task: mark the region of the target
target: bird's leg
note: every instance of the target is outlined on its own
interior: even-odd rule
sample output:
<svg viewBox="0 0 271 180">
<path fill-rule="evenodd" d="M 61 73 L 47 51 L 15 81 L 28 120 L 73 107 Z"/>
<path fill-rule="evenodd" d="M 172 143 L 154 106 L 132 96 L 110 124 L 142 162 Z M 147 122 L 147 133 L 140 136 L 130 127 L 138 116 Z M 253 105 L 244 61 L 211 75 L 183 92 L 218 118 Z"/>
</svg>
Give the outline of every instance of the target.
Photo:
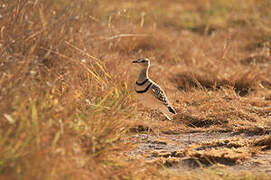
<svg viewBox="0 0 271 180">
<path fill-rule="evenodd" d="M 158 121 L 161 121 L 161 115 L 159 111 L 157 110 L 159 109 L 155 109 L 156 115 L 157 113 Z M 157 126 L 159 126 L 158 129 L 158 135 L 157 135 L 159 138 L 160 134 L 160 125 Z"/>
<path fill-rule="evenodd" d="M 152 125 L 153 127 L 154 119 L 156 118 L 157 114 L 159 115 L 159 114 L 158 110 L 156 109 L 154 110 L 152 110 L 152 112 L 150 116 L 151 120 L 150 124 L 148 128 L 147 136 L 148 138 L 151 130 Z M 159 116 L 159 120 L 160 120 L 160 116 Z"/>
<path fill-rule="evenodd" d="M 149 137 L 150 131 L 151 127 L 150 129 L 153 119 L 153 113 L 151 113 L 150 116 L 151 122 L 148 127 L 147 134 L 147 140 Z"/>
</svg>

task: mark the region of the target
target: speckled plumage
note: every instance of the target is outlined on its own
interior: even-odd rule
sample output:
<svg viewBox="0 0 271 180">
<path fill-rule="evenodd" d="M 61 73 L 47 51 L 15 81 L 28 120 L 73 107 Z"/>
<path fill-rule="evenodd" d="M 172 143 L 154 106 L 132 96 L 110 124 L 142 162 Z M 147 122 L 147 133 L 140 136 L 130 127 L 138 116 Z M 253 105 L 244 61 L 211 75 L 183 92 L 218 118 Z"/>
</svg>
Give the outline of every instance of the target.
<svg viewBox="0 0 271 180">
<path fill-rule="evenodd" d="M 137 63 L 141 65 L 141 69 L 139 75 L 137 82 L 136 80 L 135 90 L 138 95 L 138 99 L 141 100 L 142 104 L 154 109 L 159 109 L 170 121 L 172 115 L 176 114 L 176 112 L 169 102 L 167 97 L 165 93 L 161 87 L 150 79 L 148 76 L 148 70 L 150 65 L 150 61 L 145 58 L 141 58 L 134 61 L 133 62 L 133 63 Z"/>
</svg>

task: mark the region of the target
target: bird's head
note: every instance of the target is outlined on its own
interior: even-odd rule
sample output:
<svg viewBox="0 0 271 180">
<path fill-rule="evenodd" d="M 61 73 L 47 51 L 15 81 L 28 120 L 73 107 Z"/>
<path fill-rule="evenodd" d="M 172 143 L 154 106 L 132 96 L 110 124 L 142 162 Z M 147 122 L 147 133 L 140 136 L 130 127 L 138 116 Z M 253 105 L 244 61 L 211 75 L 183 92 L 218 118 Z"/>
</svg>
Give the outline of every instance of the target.
<svg viewBox="0 0 271 180">
<path fill-rule="evenodd" d="M 138 64 L 143 67 L 147 67 L 146 68 L 150 65 L 150 60 L 146 58 L 138 58 L 140 59 L 133 60 L 132 63 Z"/>
</svg>

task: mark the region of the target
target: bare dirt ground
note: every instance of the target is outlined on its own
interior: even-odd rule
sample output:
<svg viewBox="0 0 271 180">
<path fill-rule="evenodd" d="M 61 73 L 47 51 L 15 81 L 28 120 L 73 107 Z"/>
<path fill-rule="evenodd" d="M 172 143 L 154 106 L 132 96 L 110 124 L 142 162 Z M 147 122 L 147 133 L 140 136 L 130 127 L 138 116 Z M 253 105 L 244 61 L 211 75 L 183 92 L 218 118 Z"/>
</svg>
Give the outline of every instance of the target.
<svg viewBox="0 0 271 180">
<path fill-rule="evenodd" d="M 159 161 L 171 169 L 181 168 L 184 169 L 189 170 L 201 167 L 206 167 L 214 165 L 217 163 L 221 166 L 230 170 L 237 171 L 248 170 L 258 172 L 262 172 L 271 173 L 271 152 L 264 149 L 259 153 L 254 153 L 251 146 L 244 157 L 240 157 L 244 155 L 243 148 L 246 148 L 248 142 L 249 143 L 253 144 L 259 139 L 265 138 L 271 135 L 251 135 L 243 133 L 223 132 L 194 132 L 196 133 L 191 133 L 169 134 L 161 133 L 157 135 L 148 134 L 144 133 L 131 136 L 131 141 L 138 146 L 128 154 L 133 158 L 144 158 L 148 162 Z M 188 151 L 194 151 L 190 155 Z"/>
</svg>

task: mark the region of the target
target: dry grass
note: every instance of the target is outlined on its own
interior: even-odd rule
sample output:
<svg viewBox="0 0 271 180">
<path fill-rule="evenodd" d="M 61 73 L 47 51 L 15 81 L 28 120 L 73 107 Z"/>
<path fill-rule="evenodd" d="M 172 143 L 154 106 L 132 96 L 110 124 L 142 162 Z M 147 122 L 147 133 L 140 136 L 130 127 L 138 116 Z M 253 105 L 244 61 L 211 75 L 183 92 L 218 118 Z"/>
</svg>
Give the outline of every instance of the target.
<svg viewBox="0 0 271 180">
<path fill-rule="evenodd" d="M 207 169 L 198 174 L 194 171 L 183 173 L 171 172 L 155 163 L 148 166 L 143 159 L 129 161 L 126 152 L 133 147 L 125 141 L 131 133 L 146 131 L 150 126 L 155 133 L 160 128 L 162 132 L 227 131 L 263 135 L 270 129 L 271 103 L 270 23 L 271 18 L 270 9 L 271 5 L 268 0 L 248 2 L 244 0 L 237 4 L 232 1 L 221 0 L 217 1 L 210 0 L 176 1 L 165 2 L 153 1 L 89 1 L 85 0 L 71 1 L 62 0 L 50 1 L 19 0 L 13 1 L 3 0 L 0 5 L 0 179 L 169 179 L 203 179 L 232 179 L 242 177 L 246 179 L 267 179 L 266 174 L 238 173 L 223 172 L 218 169 Z M 142 56 L 151 58 L 152 62 L 151 76 L 164 86 L 177 109 L 179 114 L 173 122 L 160 122 L 156 125 L 144 120 L 148 118 L 148 113 L 140 114 L 133 94 L 134 73 L 129 60 Z M 182 156 L 206 159 L 212 163 L 221 162 L 222 151 L 234 156 L 223 156 L 231 162 L 247 159 L 253 153 L 270 150 L 270 136 L 237 147 L 240 156 L 228 149 L 214 150 L 208 152 L 190 151 L 183 152 Z"/>
</svg>

